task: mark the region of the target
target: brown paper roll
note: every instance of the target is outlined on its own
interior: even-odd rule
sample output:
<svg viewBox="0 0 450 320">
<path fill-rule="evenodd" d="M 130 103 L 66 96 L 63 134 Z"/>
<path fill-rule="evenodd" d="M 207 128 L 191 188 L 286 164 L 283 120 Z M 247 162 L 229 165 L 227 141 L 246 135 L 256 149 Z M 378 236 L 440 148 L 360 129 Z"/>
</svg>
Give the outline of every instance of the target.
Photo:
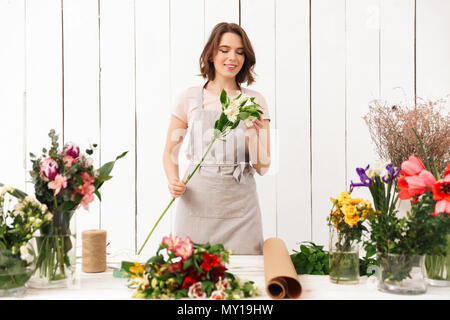
<svg viewBox="0 0 450 320">
<path fill-rule="evenodd" d="M 268 238 L 263 245 L 264 267 L 266 287 L 265 288 L 268 295 L 274 299 L 281 299 L 286 297 L 295 299 L 301 296 L 302 288 L 298 279 L 298 276 L 291 259 L 285 244 L 283 240 L 278 238 Z"/>
<path fill-rule="evenodd" d="M 87 273 L 91 273 L 102 272 L 106 271 L 106 230 L 87 230 L 82 232 L 82 271 Z"/>
</svg>

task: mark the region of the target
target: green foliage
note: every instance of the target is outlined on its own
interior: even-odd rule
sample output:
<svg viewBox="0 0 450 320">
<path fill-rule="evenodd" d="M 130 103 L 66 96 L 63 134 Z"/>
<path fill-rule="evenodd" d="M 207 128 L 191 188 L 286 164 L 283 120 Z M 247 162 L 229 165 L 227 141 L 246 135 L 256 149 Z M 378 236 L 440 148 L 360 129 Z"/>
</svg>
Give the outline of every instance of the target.
<svg viewBox="0 0 450 320">
<path fill-rule="evenodd" d="M 308 274 L 325 275 L 329 274 L 329 257 L 328 252 L 323 250 L 323 246 L 319 246 L 311 242 L 301 242 L 307 244 L 300 244 L 300 251 L 290 255 L 291 259 L 298 274 Z"/>
</svg>

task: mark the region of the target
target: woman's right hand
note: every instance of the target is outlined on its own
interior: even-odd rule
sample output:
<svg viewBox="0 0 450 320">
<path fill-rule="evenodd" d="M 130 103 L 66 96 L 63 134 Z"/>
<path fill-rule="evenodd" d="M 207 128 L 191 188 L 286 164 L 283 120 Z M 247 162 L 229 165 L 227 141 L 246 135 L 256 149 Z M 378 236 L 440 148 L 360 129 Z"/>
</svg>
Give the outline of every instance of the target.
<svg viewBox="0 0 450 320">
<path fill-rule="evenodd" d="M 183 181 L 182 181 L 177 178 L 172 178 L 169 182 L 168 186 L 170 194 L 171 194 L 173 198 L 177 198 L 181 196 L 186 190 L 186 186 Z"/>
</svg>

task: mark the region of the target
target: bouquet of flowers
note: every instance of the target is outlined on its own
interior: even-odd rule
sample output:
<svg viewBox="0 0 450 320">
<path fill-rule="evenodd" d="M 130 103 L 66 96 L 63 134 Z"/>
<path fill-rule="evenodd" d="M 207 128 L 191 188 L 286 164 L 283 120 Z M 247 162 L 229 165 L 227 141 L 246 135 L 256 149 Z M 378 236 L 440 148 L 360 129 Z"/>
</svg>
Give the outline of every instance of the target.
<svg viewBox="0 0 450 320">
<path fill-rule="evenodd" d="M 116 161 L 125 156 L 127 152 L 123 153 L 113 161 L 106 163 L 99 169 L 93 169 L 93 159 L 81 153 L 79 147 L 72 143 L 66 143 L 60 150 L 58 142 L 58 137 L 53 129 L 48 133 L 51 140 L 51 149 L 42 149 L 42 156 L 38 157 L 30 152 L 32 167 L 30 173 L 34 187 L 36 199 L 45 206 L 52 215 L 52 219 L 50 223 L 40 226 L 39 233 L 36 237 L 37 253 L 37 267 L 40 277 L 50 282 L 67 279 L 66 269 L 71 267 L 72 262 L 68 253 L 74 247 L 70 225 L 71 219 L 77 208 L 81 206 L 87 210 L 95 195 L 101 200 L 99 189 L 104 182 L 112 178 L 110 174 Z M 16 189 L 14 194 L 20 198 L 27 197 L 25 193 Z M 93 148 L 86 150 L 87 155 L 93 155 Z"/>
<path fill-rule="evenodd" d="M 359 276 L 359 250 L 358 243 L 361 241 L 363 232 L 367 230 L 363 224 L 366 219 L 375 214 L 370 201 L 359 198 L 352 198 L 349 192 L 341 192 L 337 199 L 331 198 L 333 205 L 330 214 L 327 218 L 330 229 L 329 258 L 329 273 L 331 281 L 336 283 L 343 282 L 353 283 L 358 282 Z"/>
<path fill-rule="evenodd" d="M 35 231 L 49 224 L 52 219 L 52 215 L 48 210 L 46 205 L 41 204 L 32 197 L 18 197 L 16 190 L 9 186 L 5 186 L 0 193 L 0 290 L 19 290 L 24 291 L 24 285 L 34 273 L 35 252 L 28 244 Z M 13 208 L 5 208 L 5 198 L 7 194 L 18 198 Z M 10 196 L 8 207 L 11 205 L 12 199 Z"/>
<path fill-rule="evenodd" d="M 206 244 L 194 244 L 188 236 L 185 241 L 178 237 L 164 237 L 155 255 L 144 264 L 122 261 L 122 271 L 130 282 L 129 287 L 136 288 L 132 297 L 139 298 L 166 299 L 177 299 L 185 297 L 194 298 L 209 298 L 219 300 L 231 300 L 254 296 L 258 294 L 253 282 L 249 281 L 242 283 L 239 278 L 227 272 L 226 264 L 229 260 L 230 251 L 224 249 L 223 245 L 219 244 L 214 245 Z"/>
<path fill-rule="evenodd" d="M 420 137 L 415 135 L 419 142 L 419 148 L 423 153 L 426 165 L 416 156 L 411 156 L 401 164 L 401 168 L 395 169 L 392 163 L 385 163 L 381 166 L 375 166 L 373 170 L 368 166 L 364 169 L 358 167 L 357 172 L 361 179 L 360 183 L 352 183 L 350 188 L 359 187 L 368 187 L 372 196 L 377 214 L 368 217 L 370 236 L 364 243 L 367 256 L 377 255 L 377 264 L 382 267 L 381 282 L 398 283 L 409 277 L 418 257 L 427 254 L 439 254 L 444 257 L 448 249 L 447 240 L 450 228 L 448 216 L 450 208 L 447 209 L 448 197 L 447 190 L 450 178 L 446 181 L 446 174 L 450 173 L 449 167 L 444 173 L 445 178 L 441 179 L 432 158 L 427 156 Z M 411 199 L 412 206 L 406 217 L 398 217 L 397 202 L 399 198 L 403 200 Z"/>
<path fill-rule="evenodd" d="M 256 119 L 261 119 L 262 110 L 260 105 L 254 102 L 255 97 L 249 97 L 241 93 L 233 99 L 227 96 L 226 91 L 223 89 L 221 93 L 220 100 L 222 107 L 222 112 L 217 120 L 216 120 L 214 128 L 214 135 L 211 142 L 208 147 L 202 158 L 195 168 L 188 176 L 184 184 L 187 184 L 191 178 L 195 173 L 209 152 L 214 143 L 217 139 L 221 140 L 225 139 L 228 134 L 239 125 L 240 121 L 244 121 L 247 127 L 251 127 Z M 173 197 L 172 199 L 155 224 L 138 252 L 140 254 L 157 225 L 175 200 Z"/>
<path fill-rule="evenodd" d="M 410 215 L 415 217 L 420 223 L 411 230 L 416 234 L 420 236 L 419 246 L 420 253 L 426 254 L 425 264 L 428 278 L 435 284 L 440 285 L 443 283 L 449 286 L 450 280 L 450 179 L 450 164 L 448 164 L 444 172 L 440 173 L 437 169 L 432 155 L 428 156 L 421 139 L 417 136 L 425 165 L 420 158 L 411 155 L 408 160 L 402 163 L 401 177 L 398 181 L 399 193 L 399 197 L 406 200 L 411 199 L 411 210 Z"/>
</svg>

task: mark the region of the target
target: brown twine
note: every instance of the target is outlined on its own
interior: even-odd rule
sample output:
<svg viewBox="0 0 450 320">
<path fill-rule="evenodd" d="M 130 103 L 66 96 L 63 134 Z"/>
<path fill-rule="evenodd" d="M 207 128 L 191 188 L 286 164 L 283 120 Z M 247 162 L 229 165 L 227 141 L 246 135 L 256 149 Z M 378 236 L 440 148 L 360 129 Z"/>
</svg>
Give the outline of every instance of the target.
<svg viewBox="0 0 450 320">
<path fill-rule="evenodd" d="M 102 272 L 106 271 L 106 230 L 87 230 L 82 232 L 82 271 L 88 273 Z"/>
</svg>

